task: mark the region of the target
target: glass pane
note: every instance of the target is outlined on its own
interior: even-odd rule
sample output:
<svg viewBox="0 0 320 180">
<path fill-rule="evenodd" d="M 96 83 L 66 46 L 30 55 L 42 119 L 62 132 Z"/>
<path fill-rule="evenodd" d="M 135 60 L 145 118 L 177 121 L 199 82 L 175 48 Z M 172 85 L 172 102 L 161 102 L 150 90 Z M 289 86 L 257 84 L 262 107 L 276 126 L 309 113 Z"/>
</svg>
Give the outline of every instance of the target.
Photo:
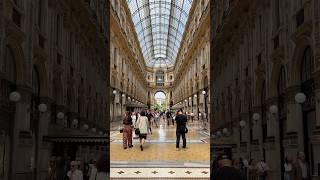
<svg viewBox="0 0 320 180">
<path fill-rule="evenodd" d="M 192 0 L 152 0 L 127 0 L 130 10 L 133 15 L 132 19 L 136 29 L 145 60 L 147 65 L 151 65 L 155 67 L 173 66 L 174 64 L 177 53 L 187 19 L 188 13 L 192 4 Z"/>
</svg>

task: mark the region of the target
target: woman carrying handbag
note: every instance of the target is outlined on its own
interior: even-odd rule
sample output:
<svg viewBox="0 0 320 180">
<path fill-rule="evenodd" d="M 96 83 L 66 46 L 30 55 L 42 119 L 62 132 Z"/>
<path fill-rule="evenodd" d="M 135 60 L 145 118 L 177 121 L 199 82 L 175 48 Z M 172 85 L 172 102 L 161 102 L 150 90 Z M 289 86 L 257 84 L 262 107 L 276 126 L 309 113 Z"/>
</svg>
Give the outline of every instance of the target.
<svg viewBox="0 0 320 180">
<path fill-rule="evenodd" d="M 147 139 L 148 127 L 148 117 L 147 119 L 146 114 L 144 110 L 143 112 L 142 110 L 141 115 L 138 119 L 136 123 L 136 128 L 137 126 L 136 133 L 139 134 L 140 142 L 140 148 L 142 152 L 143 150 L 143 145 L 145 141 L 146 137 Z"/>
</svg>

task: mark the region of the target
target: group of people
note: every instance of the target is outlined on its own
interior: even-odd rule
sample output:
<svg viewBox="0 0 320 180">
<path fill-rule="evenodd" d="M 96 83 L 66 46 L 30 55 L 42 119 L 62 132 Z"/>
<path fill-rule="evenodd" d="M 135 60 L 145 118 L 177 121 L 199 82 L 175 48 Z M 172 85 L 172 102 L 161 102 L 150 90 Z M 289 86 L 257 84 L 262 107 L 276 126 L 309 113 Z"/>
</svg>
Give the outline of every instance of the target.
<svg viewBox="0 0 320 180">
<path fill-rule="evenodd" d="M 107 156 L 103 154 L 97 161 L 92 159 L 89 163 L 85 163 L 81 161 L 72 161 L 68 163 L 65 164 L 65 161 L 60 157 L 51 157 L 49 164 L 48 174 L 47 172 L 46 180 L 106 180 L 108 175 L 107 173 L 108 171 L 108 166 L 109 162 Z"/>
<path fill-rule="evenodd" d="M 140 112 L 142 113 L 127 112 L 124 117 L 123 120 L 123 147 L 124 149 L 131 148 L 133 147 L 132 140 L 133 140 L 132 133 L 133 135 L 133 130 L 135 130 L 134 134 L 139 136 L 140 142 L 140 148 L 142 152 L 143 150 L 143 145 L 147 137 L 147 133 L 152 133 L 151 127 L 150 125 L 151 123 L 149 119 L 152 117 L 151 113 L 144 111 Z"/>
<path fill-rule="evenodd" d="M 213 173 L 212 179 L 215 180 L 236 180 L 234 179 L 241 180 L 271 180 L 269 177 L 269 170 L 270 172 L 269 165 L 263 160 L 257 161 L 253 159 L 248 160 L 241 158 L 232 160 L 230 156 L 225 154 L 222 154 L 217 157 L 214 160 L 211 168 Z M 305 160 L 304 152 L 298 152 L 296 160 L 294 163 L 289 159 L 285 157 L 285 161 L 283 165 L 284 171 L 284 180 L 310 180 L 310 175 L 307 164 Z"/>
<path fill-rule="evenodd" d="M 152 134 L 152 125 L 158 127 L 161 118 L 165 115 L 167 119 L 169 126 L 169 120 L 171 120 L 174 127 L 174 121 L 176 121 L 176 134 L 177 138 L 176 147 L 179 151 L 180 137 L 182 137 L 183 143 L 183 148 L 186 149 L 186 139 L 185 134 L 187 133 L 187 129 L 186 124 L 188 120 L 187 116 L 183 114 L 182 110 L 179 110 L 176 115 L 172 116 L 171 111 L 163 112 L 161 113 L 157 111 L 148 110 L 144 110 L 140 112 L 126 112 L 123 121 L 123 127 L 121 130 L 123 134 L 123 148 L 125 149 L 133 147 L 133 134 L 139 137 L 140 143 L 140 148 L 143 152 L 143 146 L 148 134 Z"/>
</svg>

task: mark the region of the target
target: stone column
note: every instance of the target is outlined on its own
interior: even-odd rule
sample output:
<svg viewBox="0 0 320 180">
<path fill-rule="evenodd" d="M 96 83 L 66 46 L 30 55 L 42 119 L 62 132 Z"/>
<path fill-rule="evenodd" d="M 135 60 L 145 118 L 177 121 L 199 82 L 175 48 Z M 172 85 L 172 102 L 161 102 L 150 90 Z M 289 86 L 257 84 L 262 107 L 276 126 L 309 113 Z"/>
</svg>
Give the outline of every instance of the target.
<svg viewBox="0 0 320 180">
<path fill-rule="evenodd" d="M 40 114 L 39 122 L 38 126 L 39 126 L 38 132 L 38 136 L 36 139 L 36 148 L 37 148 L 35 152 L 36 160 L 36 170 L 37 180 L 41 180 L 41 179 L 45 178 L 45 174 L 41 174 L 41 172 L 43 172 L 47 170 L 48 169 L 49 155 L 49 148 L 45 146 L 45 142 L 43 142 L 43 136 L 49 135 L 48 134 L 48 130 L 50 114 L 52 114 L 48 111 Z"/>
<path fill-rule="evenodd" d="M 261 108 L 260 106 L 256 106 L 254 107 L 253 108 L 253 112 L 251 117 L 249 117 L 249 122 L 248 120 L 247 125 L 248 127 L 251 123 L 252 124 L 253 134 L 253 140 L 258 139 L 262 139 L 262 131 L 261 127 L 262 123 L 262 117 Z M 253 119 L 253 113 L 258 113 L 260 115 L 260 119 L 258 121 L 254 120 Z"/>
<path fill-rule="evenodd" d="M 241 131 L 242 136 L 241 140 L 244 142 L 245 142 L 249 143 L 250 141 L 250 124 L 249 120 L 250 122 L 249 114 L 247 113 L 241 113 L 241 120 L 247 121 L 246 122 L 246 126 L 244 128 L 240 129 Z"/>
<path fill-rule="evenodd" d="M 298 86 L 292 86 L 287 89 L 287 134 L 290 133 L 297 133 L 298 138 L 297 141 L 298 150 L 303 151 L 304 147 L 303 136 L 303 121 L 302 106 L 296 102 L 295 101 L 295 97 L 296 93 L 300 92 L 300 87 Z"/>
<path fill-rule="evenodd" d="M 23 149 L 19 146 L 25 146 L 23 145 L 19 145 L 22 143 L 21 140 L 20 134 L 22 133 L 26 135 L 27 139 L 29 139 L 31 135 L 30 132 L 30 116 L 31 88 L 30 88 L 26 86 L 19 86 L 18 85 L 17 90 L 21 95 L 21 100 L 15 104 L 15 114 L 13 126 L 12 140 L 11 155 L 12 153 L 11 162 L 10 173 L 10 177 L 9 179 L 15 180 L 17 179 L 16 175 L 18 175 L 16 173 L 22 170 L 25 171 L 31 170 L 30 167 L 30 163 L 28 156 L 29 151 L 22 152 Z M 18 159 L 18 155 L 22 153 L 23 154 L 22 159 Z M 24 141 L 27 142 L 29 141 Z M 23 147 L 26 148 L 28 147 Z"/>
</svg>

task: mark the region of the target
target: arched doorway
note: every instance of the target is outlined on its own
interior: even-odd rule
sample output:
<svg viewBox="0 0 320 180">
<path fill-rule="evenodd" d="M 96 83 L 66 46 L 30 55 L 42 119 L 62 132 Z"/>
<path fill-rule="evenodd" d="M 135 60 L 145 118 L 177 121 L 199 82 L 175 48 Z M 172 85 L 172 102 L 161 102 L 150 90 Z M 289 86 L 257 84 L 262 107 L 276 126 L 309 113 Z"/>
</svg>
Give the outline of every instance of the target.
<svg viewBox="0 0 320 180">
<path fill-rule="evenodd" d="M 153 108 L 159 110 L 163 111 L 163 110 L 167 109 L 166 95 L 164 91 L 157 91 L 154 95 L 154 103 Z"/>
</svg>

